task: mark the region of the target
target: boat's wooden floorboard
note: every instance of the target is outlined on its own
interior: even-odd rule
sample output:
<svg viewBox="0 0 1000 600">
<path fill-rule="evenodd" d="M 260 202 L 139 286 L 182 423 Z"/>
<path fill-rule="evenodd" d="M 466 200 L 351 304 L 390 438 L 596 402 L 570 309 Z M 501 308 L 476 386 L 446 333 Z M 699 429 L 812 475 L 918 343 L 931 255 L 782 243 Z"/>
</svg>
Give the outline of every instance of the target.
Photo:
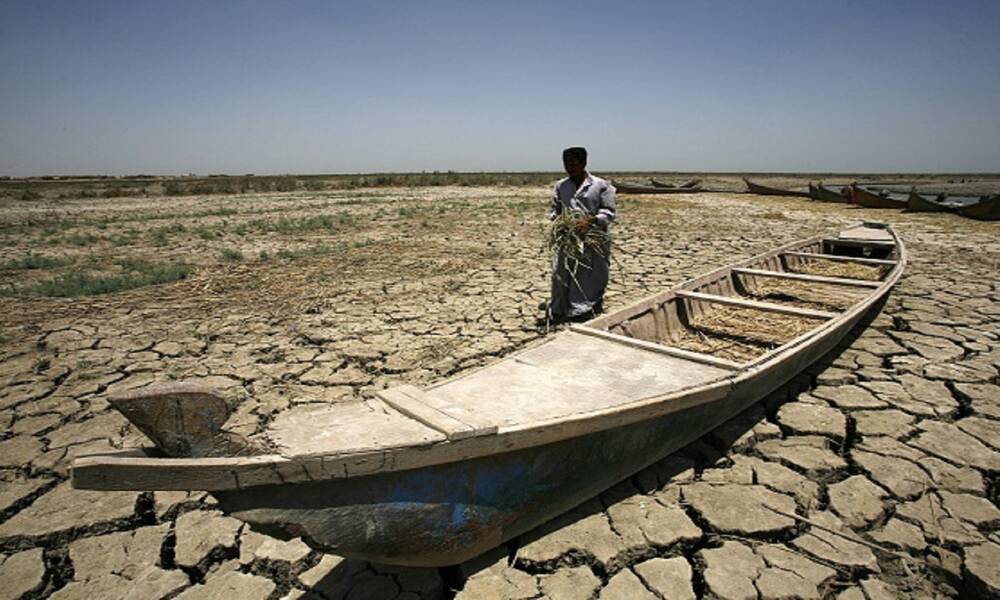
<svg viewBox="0 0 1000 600">
<path fill-rule="evenodd" d="M 423 391 L 420 399 L 429 409 L 470 426 L 472 430 L 491 434 L 505 427 L 515 427 L 613 407 L 655 395 L 668 393 L 731 376 L 733 371 L 676 357 L 664 355 L 573 332 L 565 332 L 512 358 Z M 444 441 L 448 436 L 420 419 L 379 399 L 369 401 L 299 407 L 281 414 L 268 429 L 267 436 L 284 456 L 321 454 L 332 455 L 423 445 Z"/>
<path fill-rule="evenodd" d="M 658 394 L 664 394 L 731 376 L 731 370 L 653 352 L 574 332 L 564 332 L 545 343 L 516 356 L 465 376 L 439 384 L 426 391 L 426 403 L 461 421 L 479 426 L 494 424 L 503 429 L 612 407 Z"/>
<path fill-rule="evenodd" d="M 415 446 L 444 441 L 445 435 L 398 411 L 379 400 L 350 402 L 328 405 L 304 405 L 285 412 L 278 416 L 268 429 L 267 438 L 277 446 L 280 454 L 287 456 L 325 454 L 333 455 L 410 446 Z"/>
</svg>

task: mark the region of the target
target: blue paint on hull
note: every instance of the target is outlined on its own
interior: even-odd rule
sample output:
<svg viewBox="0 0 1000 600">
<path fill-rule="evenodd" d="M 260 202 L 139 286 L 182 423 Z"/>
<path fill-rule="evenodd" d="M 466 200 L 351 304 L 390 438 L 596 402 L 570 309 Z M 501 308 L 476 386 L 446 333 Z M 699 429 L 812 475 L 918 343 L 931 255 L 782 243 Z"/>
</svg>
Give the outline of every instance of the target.
<svg viewBox="0 0 1000 600">
<path fill-rule="evenodd" d="M 303 535 L 312 545 L 337 554 L 385 563 L 436 566 L 459 563 L 528 531 L 588 499 L 693 440 L 744 409 L 747 399 L 731 398 L 648 421 L 533 448 L 448 464 L 357 478 L 284 486 L 270 486 L 234 492 L 215 493 L 223 510 L 268 533 L 285 537 Z"/>
</svg>

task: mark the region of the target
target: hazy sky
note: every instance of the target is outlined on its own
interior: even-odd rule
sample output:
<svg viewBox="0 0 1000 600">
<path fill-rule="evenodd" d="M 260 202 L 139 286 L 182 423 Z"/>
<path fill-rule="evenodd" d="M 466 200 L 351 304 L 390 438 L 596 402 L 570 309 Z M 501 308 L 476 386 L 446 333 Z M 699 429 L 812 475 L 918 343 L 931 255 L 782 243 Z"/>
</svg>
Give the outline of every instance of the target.
<svg viewBox="0 0 1000 600">
<path fill-rule="evenodd" d="M 18 176 L 49 173 L 325 173 L 439 170 L 559 170 L 561 148 L 581 143 L 590 149 L 592 170 L 839 171 L 1000 171 L 1000 1 L 892 1 L 506 2 L 356 2 L 0 1 L 0 174 Z"/>
</svg>

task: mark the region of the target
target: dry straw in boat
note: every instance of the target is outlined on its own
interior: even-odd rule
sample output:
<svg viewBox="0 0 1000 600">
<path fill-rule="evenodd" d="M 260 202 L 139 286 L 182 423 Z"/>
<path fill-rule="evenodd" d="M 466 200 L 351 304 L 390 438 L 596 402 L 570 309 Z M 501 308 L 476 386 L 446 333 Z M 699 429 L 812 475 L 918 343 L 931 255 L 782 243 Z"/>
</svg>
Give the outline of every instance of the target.
<svg viewBox="0 0 1000 600">
<path fill-rule="evenodd" d="M 672 340 L 662 342 L 673 346 L 739 362 L 751 360 L 811 330 L 820 324 L 819 320 L 740 307 L 718 306 L 694 318 L 688 327 Z"/>
<path fill-rule="evenodd" d="M 769 302 L 822 310 L 845 310 L 863 298 L 865 293 L 857 288 L 848 288 L 844 286 L 784 280 L 773 280 L 760 278 L 748 292 L 751 297 L 758 298 Z"/>
<path fill-rule="evenodd" d="M 883 267 L 847 262 L 808 261 L 789 266 L 791 271 L 804 274 L 875 281 L 881 280 L 883 272 Z"/>
</svg>

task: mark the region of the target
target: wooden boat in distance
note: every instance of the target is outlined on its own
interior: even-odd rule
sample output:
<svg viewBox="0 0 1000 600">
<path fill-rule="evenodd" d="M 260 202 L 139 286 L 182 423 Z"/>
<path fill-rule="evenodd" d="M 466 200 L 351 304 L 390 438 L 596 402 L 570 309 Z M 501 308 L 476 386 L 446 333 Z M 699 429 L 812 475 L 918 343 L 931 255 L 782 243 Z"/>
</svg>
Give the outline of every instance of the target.
<svg viewBox="0 0 1000 600">
<path fill-rule="evenodd" d="M 844 203 L 848 202 L 848 196 L 842 193 L 827 188 L 823 186 L 822 182 L 820 182 L 814 186 L 811 182 L 809 185 L 809 196 L 815 200 L 826 202 Z"/>
<path fill-rule="evenodd" d="M 899 200 L 885 196 L 875 194 L 864 189 L 855 184 L 851 184 L 850 189 L 850 194 L 851 202 L 858 205 L 869 208 L 873 208 L 890 209 L 890 208 L 903 209 L 907 208 L 907 201 L 903 200 Z"/>
<path fill-rule="evenodd" d="M 692 189 L 697 187 L 701 183 L 701 179 L 693 179 L 679 185 L 676 185 L 671 183 L 661 182 L 653 178 L 649 178 L 649 184 L 654 187 L 674 189 Z"/>
<path fill-rule="evenodd" d="M 745 178 L 743 180 L 747 187 L 750 193 L 759 195 L 780 196 L 810 197 L 809 192 L 785 190 L 760 185 L 752 182 Z"/>
<path fill-rule="evenodd" d="M 195 386 L 140 389 L 111 403 L 160 446 L 79 457 L 72 464 L 73 487 L 100 490 L 209 490 L 222 511 L 265 533 L 284 538 L 301 537 L 312 547 L 345 556 L 392 564 L 435 566 L 456 564 L 527 532 L 700 437 L 775 390 L 829 351 L 885 296 L 903 273 L 907 256 L 901 239 L 889 228 L 868 224 L 834 234 L 801 240 L 715 270 L 599 318 L 548 337 L 497 362 L 420 389 L 411 385 L 391 388 L 363 402 L 299 406 L 276 417 L 265 431 L 245 440 L 219 429 L 226 418 L 218 397 Z M 753 323 L 754 333 L 726 334 L 726 323 Z M 831 275 L 838 268 L 854 277 Z"/>
<path fill-rule="evenodd" d="M 963 216 L 974 219 L 992 221 L 1000 220 L 1000 195 L 985 196 L 978 203 L 963 207 L 958 209 L 958 213 Z"/>
<path fill-rule="evenodd" d="M 942 193 L 937 196 L 936 200 L 931 200 L 925 197 L 913 190 L 911 190 L 908 197 L 907 208 L 907 212 L 957 212 L 959 205 L 949 204 L 946 201 L 946 195 Z"/>
<path fill-rule="evenodd" d="M 697 193 L 702 190 L 697 187 L 686 188 L 678 187 L 659 187 L 639 185 L 612 181 L 612 185 L 618 193 L 629 194 L 683 194 Z"/>
</svg>

